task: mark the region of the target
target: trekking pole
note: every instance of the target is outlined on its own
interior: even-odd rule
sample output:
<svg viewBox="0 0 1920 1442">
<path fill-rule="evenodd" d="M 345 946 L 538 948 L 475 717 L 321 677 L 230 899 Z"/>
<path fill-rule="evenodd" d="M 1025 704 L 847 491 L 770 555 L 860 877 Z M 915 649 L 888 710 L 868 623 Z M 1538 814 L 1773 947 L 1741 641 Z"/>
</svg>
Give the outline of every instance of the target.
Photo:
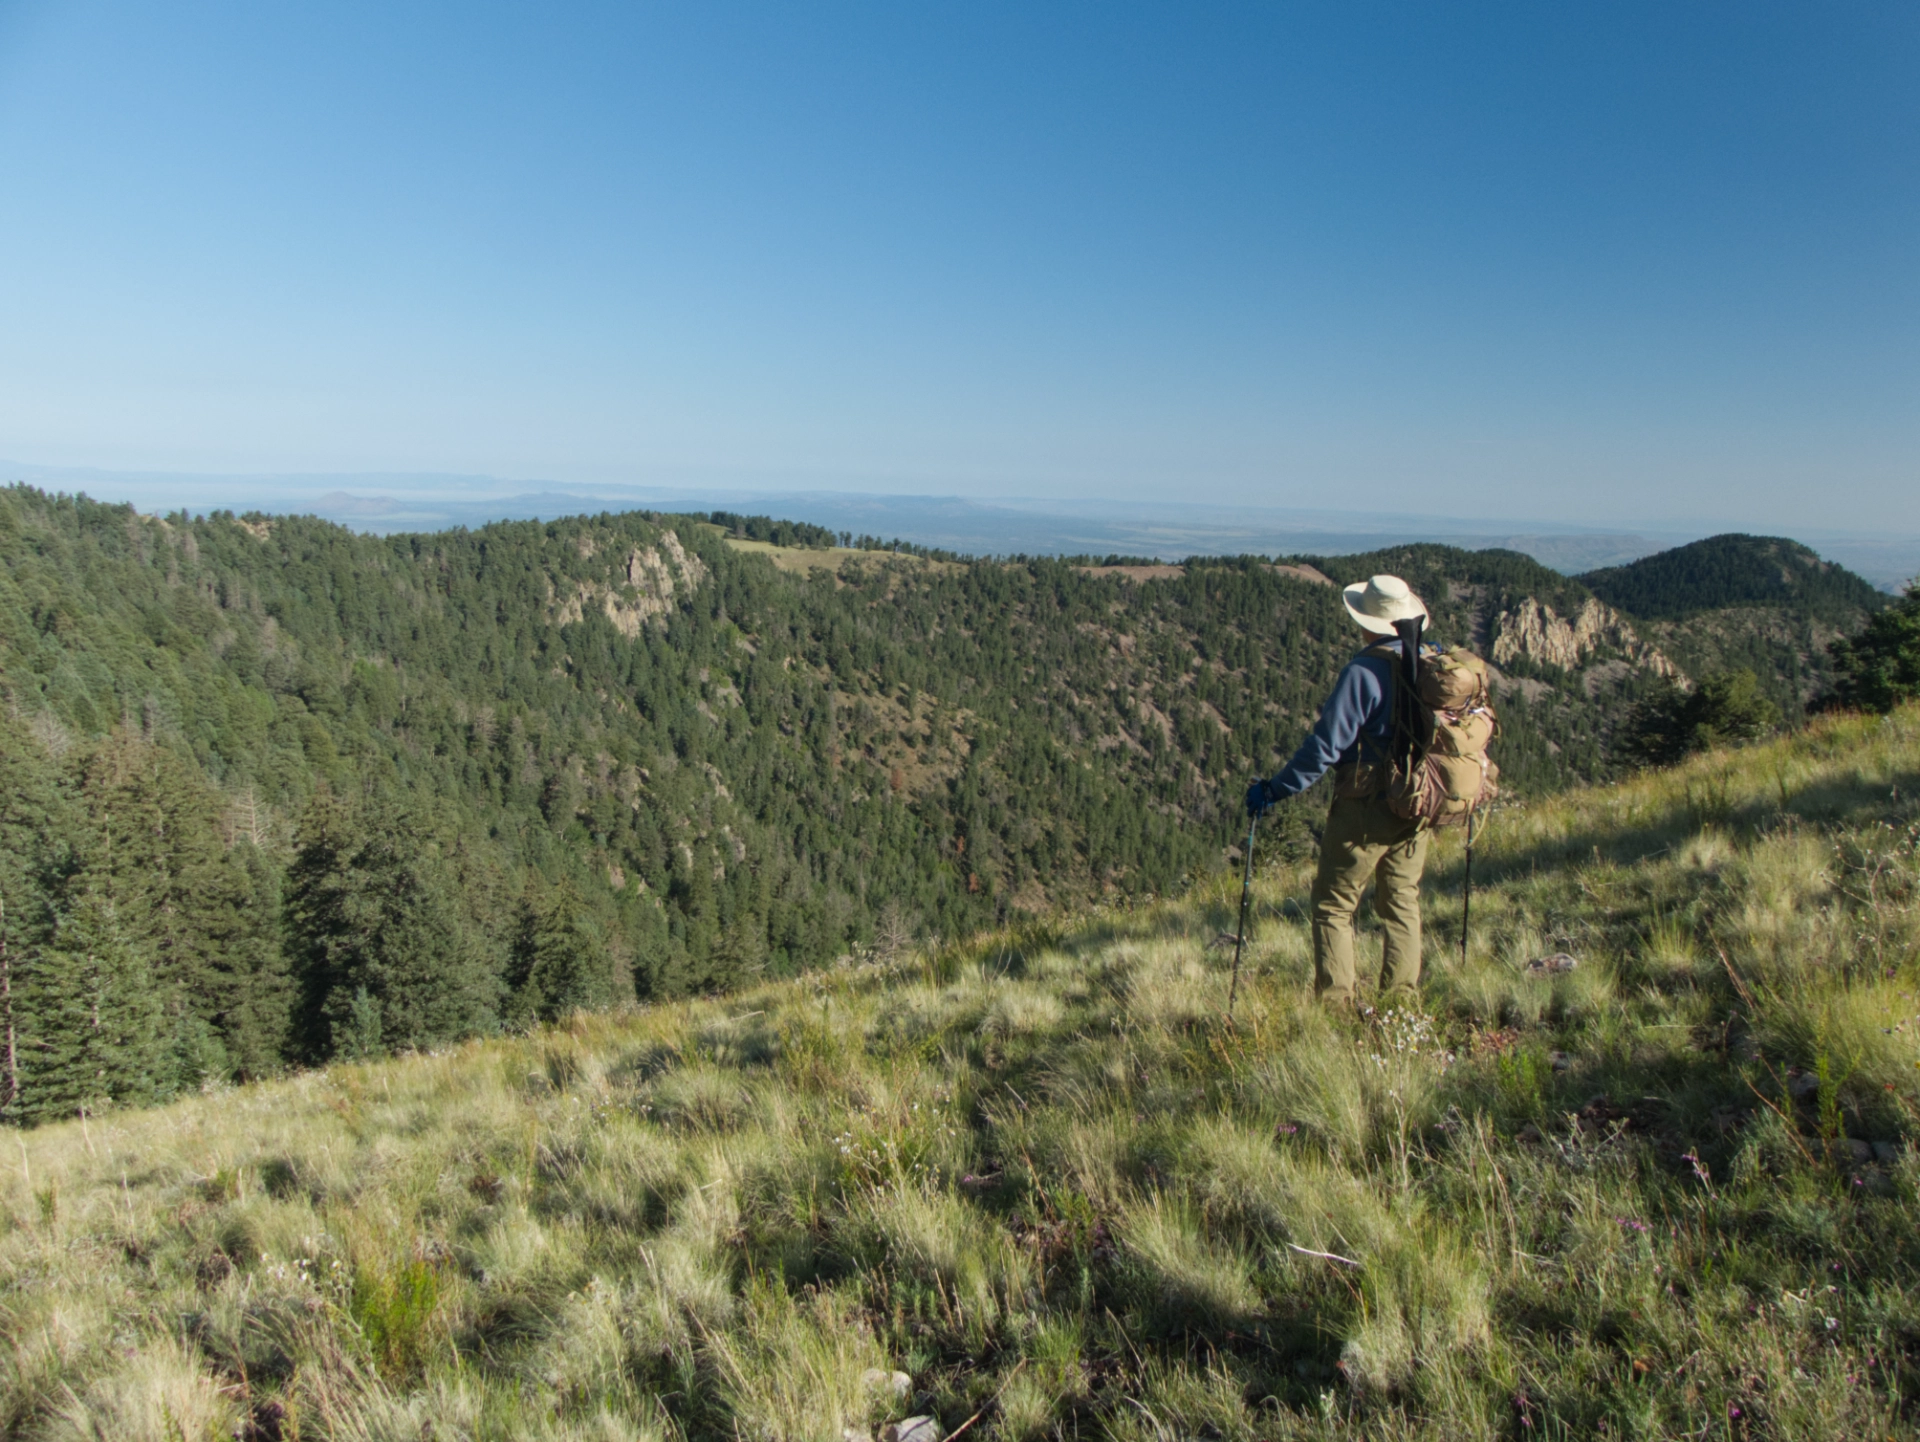
<svg viewBox="0 0 1920 1442">
<path fill-rule="evenodd" d="M 1463 900 L 1461 954 L 1463 969 L 1466 965 L 1468 950 L 1471 895 L 1471 868 L 1478 808 L 1469 812 L 1466 836 Z"/>
<path fill-rule="evenodd" d="M 1254 847 L 1258 818 L 1257 813 L 1250 818 L 1245 850 L 1243 881 L 1227 1018 L 1231 1026 L 1236 1001 L 1242 954 L 1248 925 Z"/>
</svg>

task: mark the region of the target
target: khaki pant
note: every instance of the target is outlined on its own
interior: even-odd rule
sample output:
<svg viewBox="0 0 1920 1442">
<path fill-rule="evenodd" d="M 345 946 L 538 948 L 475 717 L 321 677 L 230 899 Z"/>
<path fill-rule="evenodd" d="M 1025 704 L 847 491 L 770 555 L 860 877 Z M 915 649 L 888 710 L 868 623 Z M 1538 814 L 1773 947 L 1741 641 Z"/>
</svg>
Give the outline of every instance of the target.
<svg viewBox="0 0 1920 1442">
<path fill-rule="evenodd" d="M 1369 878 L 1375 882 L 1374 908 L 1385 929 L 1381 992 L 1414 992 L 1421 973 L 1421 928 L 1419 890 L 1427 846 L 1427 832 L 1418 822 L 1395 817 L 1382 797 L 1335 799 L 1329 813 L 1310 901 L 1316 997 L 1330 1003 L 1352 1003 L 1355 990 L 1354 921 Z"/>
</svg>

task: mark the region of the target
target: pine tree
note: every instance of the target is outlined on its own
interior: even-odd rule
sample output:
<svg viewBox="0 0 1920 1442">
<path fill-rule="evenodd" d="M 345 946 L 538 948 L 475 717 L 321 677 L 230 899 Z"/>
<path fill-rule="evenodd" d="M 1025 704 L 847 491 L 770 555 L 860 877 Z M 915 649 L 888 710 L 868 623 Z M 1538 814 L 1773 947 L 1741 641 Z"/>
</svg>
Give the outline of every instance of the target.
<svg viewBox="0 0 1920 1442">
<path fill-rule="evenodd" d="M 287 876 L 286 933 L 299 970 L 301 1000 L 297 1029 L 303 1053 L 313 1059 L 426 1047 L 488 1030 L 495 1024 L 499 982 L 484 949 L 460 919 L 450 878 L 437 860 L 431 836 L 414 816 L 391 806 L 368 807 L 363 818 L 325 794 L 316 796 L 302 821 L 298 849 Z"/>
<path fill-rule="evenodd" d="M 1836 665 L 1836 694 L 1840 703 L 1884 714 L 1903 702 L 1920 697 L 1920 585 L 1914 587 L 1898 602 L 1873 617 L 1859 634 L 1833 643 L 1831 649 Z"/>
<path fill-rule="evenodd" d="M 354 1025 L 353 996 L 363 989 L 379 1003 L 382 1044 L 390 1050 L 427 1047 L 490 1029 L 496 1014 L 497 980 L 487 973 L 484 957 L 461 924 L 450 887 L 433 860 L 424 832 L 404 817 L 393 816 L 375 828 L 353 857 L 353 946 L 348 968 L 328 1002 L 333 1036 L 342 1036 Z"/>
<path fill-rule="evenodd" d="M 530 897 L 523 902 L 519 935 L 516 942 L 510 1015 L 517 1021 L 555 1020 L 575 1010 L 602 1010 L 615 1003 L 615 969 L 608 948 L 576 888 L 564 877 L 541 905 Z"/>
<path fill-rule="evenodd" d="M 99 890 L 89 889 L 62 915 L 51 940 L 22 968 L 15 999 L 20 1013 L 20 1115 L 29 1123 L 64 1118 L 117 1105 L 139 1105 L 156 1099 L 167 1090 L 162 1004 L 146 959 L 122 932 L 113 902 Z"/>
<path fill-rule="evenodd" d="M 529 870 L 523 881 L 521 895 L 515 907 L 507 952 L 507 964 L 503 977 L 506 994 L 502 1019 L 513 1028 L 525 1028 L 542 1018 L 544 998 L 535 980 L 541 928 L 545 914 L 543 887 L 537 872 Z"/>
<path fill-rule="evenodd" d="M 1672 765 L 1691 753 L 1719 745 L 1756 740 L 1778 726 L 1778 710 L 1761 692 L 1753 672 L 1744 670 L 1707 676 L 1690 692 L 1683 692 L 1669 680 L 1658 686 L 1629 714 L 1615 748 L 1631 760 L 1650 765 Z"/>
<path fill-rule="evenodd" d="M 36 955 L 49 939 L 54 919 L 51 899 L 71 865 L 71 849 L 83 829 L 83 820 L 61 790 L 57 774 L 44 753 L 9 720 L 0 720 L 0 1119 L 18 1120 L 21 1096 L 21 1040 L 23 985 Z"/>
<path fill-rule="evenodd" d="M 248 839 L 241 839 L 230 851 L 236 876 L 245 880 L 246 888 L 222 914 L 226 923 L 211 937 L 222 972 L 231 979 L 230 1001 L 219 1017 L 226 1046 L 240 1077 L 250 1079 L 279 1072 L 288 1057 L 294 998 L 293 980 L 282 944 L 281 908 L 282 880 L 277 865 Z"/>
<path fill-rule="evenodd" d="M 210 1076 L 261 1075 L 277 1068 L 285 1038 L 287 990 L 276 922 L 278 879 L 254 847 L 226 846 L 219 827 L 224 803 L 202 774 L 172 751 L 121 730 L 82 757 L 77 768 L 81 793 L 94 819 L 98 840 L 86 867 L 91 880 L 113 898 L 127 938 L 148 954 L 164 1001 L 172 1053 L 182 1082 L 191 1086 Z"/>
<path fill-rule="evenodd" d="M 293 1055 L 311 1062 L 325 1061 L 332 1053 L 333 1041 L 329 1018 L 330 1000 L 340 987 L 348 986 L 355 945 L 355 878 L 351 862 L 362 840 L 354 813 L 324 784 L 312 796 L 297 825 L 295 852 L 286 872 L 281 923 L 296 989 L 291 1045 Z"/>
</svg>

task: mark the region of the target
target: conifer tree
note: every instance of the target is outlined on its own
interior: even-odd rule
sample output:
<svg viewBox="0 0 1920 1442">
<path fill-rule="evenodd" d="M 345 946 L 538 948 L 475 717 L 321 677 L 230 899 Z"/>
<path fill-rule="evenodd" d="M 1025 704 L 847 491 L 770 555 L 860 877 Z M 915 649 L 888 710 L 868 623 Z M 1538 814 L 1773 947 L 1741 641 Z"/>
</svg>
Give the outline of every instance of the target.
<svg viewBox="0 0 1920 1442">
<path fill-rule="evenodd" d="M 236 887 L 232 905 L 220 913 L 224 924 L 211 935 L 218 972 L 229 982 L 228 1000 L 217 1018 L 236 1072 L 245 1079 L 279 1072 L 288 1057 L 295 989 L 282 943 L 281 910 L 282 880 L 278 866 L 249 840 L 243 839 L 232 848 L 233 880 L 245 882 L 244 892 Z"/>
<path fill-rule="evenodd" d="M 56 771 L 42 751 L 9 720 L 0 719 L 0 1119 L 18 1120 L 21 1097 L 21 1037 L 24 976 L 52 930 L 51 895 L 70 866 L 71 847 L 81 830 L 81 819 L 62 792 Z"/>
<path fill-rule="evenodd" d="M 544 999 L 534 981 L 540 933 L 545 913 L 543 887 L 537 872 L 529 869 L 523 881 L 521 896 L 516 904 L 507 952 L 507 964 L 503 976 L 506 997 L 503 1007 L 503 1021 L 517 1029 L 529 1026 L 541 1018 Z"/>
<path fill-rule="evenodd" d="M 525 899 L 515 948 L 510 1015 L 517 1021 L 555 1020 L 575 1010 L 602 1010 L 615 1003 L 615 969 L 608 948 L 572 881 L 563 878 L 542 903 Z"/>
<path fill-rule="evenodd" d="M 340 1037 L 355 1021 L 351 998 L 363 989 L 380 1004 L 382 1044 L 389 1050 L 426 1047 L 490 1029 L 496 1015 L 498 980 L 487 974 L 484 957 L 461 924 L 450 888 L 428 849 L 428 837 L 405 817 L 394 816 L 375 828 L 353 857 L 353 948 L 347 971 L 328 1002 L 333 1034 Z"/>
<path fill-rule="evenodd" d="M 325 1061 L 332 1053 L 330 998 L 344 985 L 352 993 L 348 977 L 352 970 L 356 936 L 353 859 L 362 840 L 353 811 L 323 783 L 312 796 L 297 825 L 295 853 L 286 871 L 282 916 L 283 932 L 296 988 L 290 1046 L 294 1056 L 310 1062 Z"/>
<path fill-rule="evenodd" d="M 164 1026 L 181 1080 L 190 1086 L 210 1076 L 266 1074 L 277 1067 L 284 1043 L 287 990 L 276 922 L 278 879 L 254 847 L 227 847 L 219 831 L 221 799 L 199 771 L 173 752 L 121 729 L 81 757 L 76 770 L 81 794 L 93 817 L 98 840 L 87 860 L 88 876 L 112 898 L 127 939 L 148 954 L 164 1004 Z"/>
<path fill-rule="evenodd" d="M 38 949 L 19 977 L 15 1000 L 20 1012 L 20 1115 L 29 1123 L 69 1117 L 118 1105 L 136 1105 L 153 1101 L 169 1090 L 161 1033 L 162 1003 L 145 957 L 124 935 L 111 899 L 98 889 L 87 889 L 60 918 L 50 944 Z"/>
<path fill-rule="evenodd" d="M 1904 702 L 1920 696 L 1920 583 L 1908 589 L 1903 599 L 1873 617 L 1858 635 L 1834 642 L 1831 648 L 1836 664 L 1836 694 L 1840 703 L 1884 714 Z"/>
<path fill-rule="evenodd" d="M 319 795 L 303 818 L 298 851 L 288 872 L 287 935 L 300 971 L 301 1004 L 298 1031 L 305 1054 L 314 1059 L 429 1046 L 488 1030 L 496 1021 L 499 980 L 455 909 L 453 889 L 436 857 L 431 837 L 415 817 L 393 806 L 372 807 L 362 819 L 330 796 Z"/>
</svg>

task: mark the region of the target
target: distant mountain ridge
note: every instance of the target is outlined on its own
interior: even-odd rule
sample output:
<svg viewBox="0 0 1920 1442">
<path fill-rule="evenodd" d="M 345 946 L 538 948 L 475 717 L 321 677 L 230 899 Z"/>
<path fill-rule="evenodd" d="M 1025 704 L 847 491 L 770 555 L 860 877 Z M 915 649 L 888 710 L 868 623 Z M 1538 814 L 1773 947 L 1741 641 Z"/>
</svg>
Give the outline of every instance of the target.
<svg viewBox="0 0 1920 1442">
<path fill-rule="evenodd" d="M 836 489 L 826 477 L 662 474 L 647 483 L 591 483 L 481 475 L 370 473 L 191 474 L 54 467 L 0 459 L 0 482 L 19 480 L 46 490 L 131 502 L 146 513 L 218 509 L 316 515 L 366 533 L 428 532 L 516 519 L 550 520 L 605 511 L 707 512 L 717 508 L 798 517 L 836 530 L 885 536 L 968 555 L 1146 554 L 1158 560 L 1287 552 L 1349 553 L 1426 540 L 1469 550 L 1500 548 L 1520 551 L 1567 575 L 1615 567 L 1700 536 L 1712 523 L 1619 518 L 1614 529 L 1516 516 L 1462 517 L 1288 506 L 1281 487 L 1263 504 L 1130 501 L 1123 497 L 968 496 Z M 1920 536 L 1911 522 L 1878 531 L 1796 531 L 1801 540 L 1894 594 L 1920 569 Z"/>
<path fill-rule="evenodd" d="M 1603 601 L 1641 620 L 1680 620 L 1705 611 L 1737 606 L 1795 606 L 1819 622 L 1856 624 L 1888 603 L 1887 595 L 1847 568 L 1821 559 L 1812 549 L 1792 539 L 1729 533 L 1686 544 L 1624 564 L 1586 572 L 1576 578 Z"/>
<path fill-rule="evenodd" d="M 1632 619 L 1642 637 L 1675 665 L 1683 677 L 1696 679 L 1720 672 L 1751 669 L 1785 716 L 1793 717 L 1831 688 L 1833 642 L 1857 631 L 1893 598 L 1845 567 L 1823 559 L 1806 546 L 1788 538 L 1731 533 L 1679 546 L 1628 564 L 1589 572 L 1574 579 L 1603 603 Z"/>
</svg>

